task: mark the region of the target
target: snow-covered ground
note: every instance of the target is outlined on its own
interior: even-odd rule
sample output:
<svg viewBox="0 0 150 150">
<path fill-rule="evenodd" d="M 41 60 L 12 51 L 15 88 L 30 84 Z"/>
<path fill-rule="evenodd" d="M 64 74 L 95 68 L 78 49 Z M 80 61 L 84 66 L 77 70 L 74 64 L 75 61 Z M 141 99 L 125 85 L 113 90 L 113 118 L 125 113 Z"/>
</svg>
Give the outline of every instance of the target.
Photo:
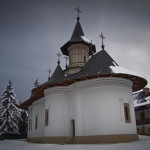
<svg viewBox="0 0 150 150">
<path fill-rule="evenodd" d="M 63 145 L 55 144 L 38 144 L 26 142 L 26 140 L 8 140 L 0 141 L 0 150 L 148 150 L 150 147 L 150 136 L 139 136 L 140 140 L 133 142 L 126 143 L 112 144 L 104 144 L 82 145 L 77 145 L 67 144 Z"/>
</svg>

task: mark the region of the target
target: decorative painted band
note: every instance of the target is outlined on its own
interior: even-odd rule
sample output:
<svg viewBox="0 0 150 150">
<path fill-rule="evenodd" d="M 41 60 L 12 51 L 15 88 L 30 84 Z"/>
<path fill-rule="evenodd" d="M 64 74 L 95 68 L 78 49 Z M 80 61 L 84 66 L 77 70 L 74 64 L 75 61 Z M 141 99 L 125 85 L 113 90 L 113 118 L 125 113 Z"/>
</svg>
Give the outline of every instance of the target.
<svg viewBox="0 0 150 150">
<path fill-rule="evenodd" d="M 64 144 L 90 144 L 107 143 L 119 143 L 135 141 L 139 139 L 137 134 L 126 134 L 122 135 L 104 135 L 88 136 L 77 136 L 73 138 L 69 139 L 71 138 L 65 137 L 36 137 L 28 138 L 28 141 L 38 143 L 53 143 L 57 144 L 55 143 Z"/>
</svg>

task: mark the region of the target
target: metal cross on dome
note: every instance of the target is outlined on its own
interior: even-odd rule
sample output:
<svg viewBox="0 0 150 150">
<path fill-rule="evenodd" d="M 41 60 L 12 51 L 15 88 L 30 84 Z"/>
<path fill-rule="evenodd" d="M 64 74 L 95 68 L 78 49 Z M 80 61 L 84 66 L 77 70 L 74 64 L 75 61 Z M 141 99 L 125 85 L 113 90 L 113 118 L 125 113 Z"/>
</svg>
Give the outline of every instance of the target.
<svg viewBox="0 0 150 150">
<path fill-rule="evenodd" d="M 52 72 L 50 68 L 46 71 L 50 74 L 49 75 L 48 80 L 50 80 L 51 72 Z"/>
<path fill-rule="evenodd" d="M 58 62 L 56 63 L 60 64 L 60 57 L 62 56 L 59 51 L 56 55 L 58 56 Z"/>
<path fill-rule="evenodd" d="M 75 7 L 76 12 L 77 10 L 78 16 L 77 18 L 79 19 L 79 14 L 82 13 L 82 12 L 79 7 L 79 5 L 76 9 Z"/>
<path fill-rule="evenodd" d="M 104 51 L 104 49 L 103 39 L 105 38 L 103 34 L 104 33 L 102 33 L 98 36 L 102 38 L 102 46 L 101 46 Z"/>
</svg>

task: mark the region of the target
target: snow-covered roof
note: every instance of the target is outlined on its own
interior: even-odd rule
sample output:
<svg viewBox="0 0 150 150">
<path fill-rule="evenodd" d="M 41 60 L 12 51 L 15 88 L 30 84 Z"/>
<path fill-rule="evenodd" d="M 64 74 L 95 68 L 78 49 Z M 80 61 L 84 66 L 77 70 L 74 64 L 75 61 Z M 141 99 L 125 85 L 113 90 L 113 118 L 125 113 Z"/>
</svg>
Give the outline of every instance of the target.
<svg viewBox="0 0 150 150">
<path fill-rule="evenodd" d="M 85 42 L 95 44 L 85 36 L 81 36 L 81 37 Z"/>
<path fill-rule="evenodd" d="M 138 75 L 138 74 L 131 71 L 123 67 L 119 66 L 114 65 L 116 66 L 110 66 L 111 69 L 113 73 L 119 73 L 128 74 L 136 76 L 140 76 L 142 75 Z"/>
<path fill-rule="evenodd" d="M 147 97 L 143 99 L 138 100 L 134 100 L 134 107 L 144 106 L 150 104 L 150 96 Z"/>
<path fill-rule="evenodd" d="M 134 105 L 134 107 L 138 107 L 148 105 L 150 105 L 150 92 L 145 92 L 145 89 L 148 89 L 149 91 L 149 88 L 145 88 L 137 92 L 135 92 L 133 93 Z"/>
</svg>

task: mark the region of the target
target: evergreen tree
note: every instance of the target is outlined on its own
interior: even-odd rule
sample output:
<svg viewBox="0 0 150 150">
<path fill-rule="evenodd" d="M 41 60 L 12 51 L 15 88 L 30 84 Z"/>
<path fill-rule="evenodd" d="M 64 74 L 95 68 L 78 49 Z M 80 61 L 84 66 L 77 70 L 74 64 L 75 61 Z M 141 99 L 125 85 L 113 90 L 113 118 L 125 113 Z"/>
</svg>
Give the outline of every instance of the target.
<svg viewBox="0 0 150 150">
<path fill-rule="evenodd" d="M 2 113 L 2 108 L 1 110 L 2 106 L 2 94 L 0 97 L 0 116 Z M 0 127 L 3 121 L 1 117 L 0 118 Z M 0 133 L 0 135 L 1 135 L 1 134 Z"/>
<path fill-rule="evenodd" d="M 38 87 L 40 84 L 39 80 L 37 79 L 34 83 L 34 88 Z"/>
<path fill-rule="evenodd" d="M 14 134 L 12 135 L 16 134 L 20 134 L 19 131 L 18 125 L 19 121 L 20 119 L 21 121 L 21 110 L 16 106 L 18 106 L 18 102 L 15 94 L 13 89 L 13 85 L 10 79 L 8 83 L 8 84 L 4 92 L 2 93 L 1 98 L 0 115 L 0 119 L 2 122 L 0 125 L 0 135 L 4 134 L 7 139 L 9 135 Z"/>
<path fill-rule="evenodd" d="M 20 120 L 19 125 L 19 131 L 21 135 L 21 138 L 26 138 L 27 137 L 27 133 L 28 119 L 28 115 L 27 111 L 23 110 L 21 112 L 21 116 L 22 120 Z"/>
</svg>

